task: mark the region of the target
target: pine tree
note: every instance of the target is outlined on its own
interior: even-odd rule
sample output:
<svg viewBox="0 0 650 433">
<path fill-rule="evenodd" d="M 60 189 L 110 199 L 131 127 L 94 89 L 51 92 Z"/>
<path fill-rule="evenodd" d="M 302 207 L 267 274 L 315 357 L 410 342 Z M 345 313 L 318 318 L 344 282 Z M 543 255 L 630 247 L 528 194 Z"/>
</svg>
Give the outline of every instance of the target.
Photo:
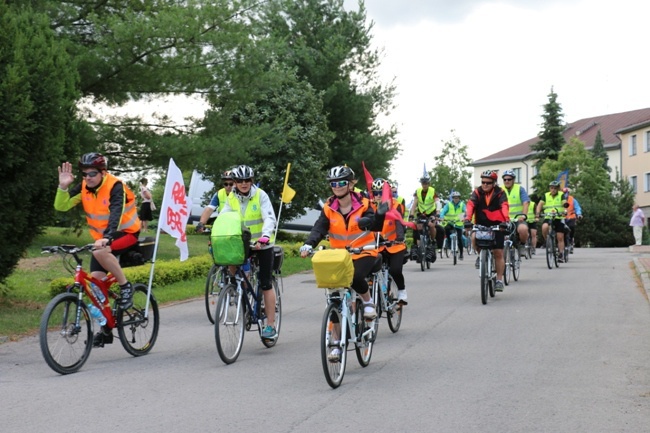
<svg viewBox="0 0 650 433">
<path fill-rule="evenodd" d="M 565 143 L 563 134 L 565 127 L 561 105 L 557 101 L 557 95 L 551 87 L 551 91 L 548 96 L 548 103 L 544 105 L 544 114 L 542 114 L 543 121 L 542 130 L 538 135 L 540 141 L 532 145 L 531 149 L 537 153 L 536 156 L 537 160 L 536 165 L 538 171 L 546 160 L 557 160 L 560 152 Z M 534 190 L 538 192 L 545 191 L 545 187 L 537 177 L 534 180 Z"/>
<path fill-rule="evenodd" d="M 604 148 L 604 143 L 602 137 L 601 130 L 599 129 L 596 136 L 593 148 L 592 148 L 591 152 L 594 158 L 601 158 L 603 166 L 607 171 L 607 172 L 611 172 L 611 167 L 609 167 L 608 162 L 609 157 L 608 157 L 607 153 Z"/>
</svg>

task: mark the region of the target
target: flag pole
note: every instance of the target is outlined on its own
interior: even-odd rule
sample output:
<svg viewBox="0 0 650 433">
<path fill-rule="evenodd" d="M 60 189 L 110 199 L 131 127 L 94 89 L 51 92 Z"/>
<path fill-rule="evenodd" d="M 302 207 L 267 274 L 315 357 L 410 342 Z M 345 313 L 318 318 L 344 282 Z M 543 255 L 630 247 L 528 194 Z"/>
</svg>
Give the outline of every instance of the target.
<svg viewBox="0 0 650 433">
<path fill-rule="evenodd" d="M 292 163 L 288 163 L 282 192 L 281 194 L 279 210 L 273 237 L 274 241 L 276 239 L 278 230 L 279 229 L 280 219 L 282 209 L 284 202 L 289 203 L 292 199 L 295 194 L 295 191 L 291 192 L 291 188 L 288 186 L 288 182 L 291 164 Z"/>
</svg>

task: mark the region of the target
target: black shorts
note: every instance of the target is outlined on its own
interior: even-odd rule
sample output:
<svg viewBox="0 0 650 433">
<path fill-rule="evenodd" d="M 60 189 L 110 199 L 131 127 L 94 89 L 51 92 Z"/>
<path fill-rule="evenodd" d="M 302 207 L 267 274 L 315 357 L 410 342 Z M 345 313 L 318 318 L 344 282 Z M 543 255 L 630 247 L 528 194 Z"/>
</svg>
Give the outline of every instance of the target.
<svg viewBox="0 0 650 433">
<path fill-rule="evenodd" d="M 111 252 L 114 256 L 118 256 L 130 250 L 138 245 L 138 239 L 139 233 L 132 234 L 121 232 L 117 232 L 113 238 L 110 246 L 111 248 Z M 93 255 L 91 258 L 90 269 L 91 272 L 107 272 L 98 262 Z"/>
<path fill-rule="evenodd" d="M 151 207 L 151 202 L 143 202 L 141 205 L 139 213 L 139 218 L 143 221 L 152 221 L 153 219 Z"/>
</svg>

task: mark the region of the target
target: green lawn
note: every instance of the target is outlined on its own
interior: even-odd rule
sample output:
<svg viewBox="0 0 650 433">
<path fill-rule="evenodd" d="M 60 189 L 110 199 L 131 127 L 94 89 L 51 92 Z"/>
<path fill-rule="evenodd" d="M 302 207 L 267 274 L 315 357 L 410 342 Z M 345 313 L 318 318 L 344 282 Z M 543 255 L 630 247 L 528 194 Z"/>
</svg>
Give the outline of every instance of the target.
<svg viewBox="0 0 650 433">
<path fill-rule="evenodd" d="M 0 288 L 0 337 L 5 336 L 14 341 L 22 336 L 34 334 L 37 330 L 43 310 L 51 298 L 49 287 L 50 281 L 56 278 L 70 276 L 64 268 L 60 255 L 41 255 L 41 246 L 67 244 L 82 245 L 93 242 L 87 231 L 80 236 L 68 233 L 59 228 L 49 228 L 44 234 L 36 238 L 32 246 L 26 252 L 18 267 L 7 280 L 5 286 Z M 155 294 L 160 305 L 203 296 L 205 280 L 203 277 L 169 285 L 156 289 Z M 168 260 L 180 260 L 179 250 L 175 245 L 175 239 L 168 235 L 161 234 L 158 247 L 156 262 Z M 190 257 L 208 254 L 208 236 L 191 235 L 187 237 Z M 284 276 L 311 269 L 310 260 L 286 257 L 282 267 Z M 205 315 L 204 309 L 200 309 L 196 313 Z M 83 263 L 88 264 L 89 257 Z"/>
</svg>

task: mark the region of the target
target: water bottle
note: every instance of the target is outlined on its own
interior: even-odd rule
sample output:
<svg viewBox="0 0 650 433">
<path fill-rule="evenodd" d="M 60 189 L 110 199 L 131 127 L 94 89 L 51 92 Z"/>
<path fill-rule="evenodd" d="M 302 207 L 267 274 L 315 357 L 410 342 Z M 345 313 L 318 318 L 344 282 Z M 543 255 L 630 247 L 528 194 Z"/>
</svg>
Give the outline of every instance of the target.
<svg viewBox="0 0 650 433">
<path fill-rule="evenodd" d="M 98 322 L 100 326 L 104 326 L 107 322 L 105 317 L 101 311 L 94 304 L 90 303 L 88 305 L 91 317 Z"/>
<path fill-rule="evenodd" d="M 101 304 L 104 305 L 106 299 L 101 289 L 91 281 L 89 283 L 92 291 Z"/>
</svg>

